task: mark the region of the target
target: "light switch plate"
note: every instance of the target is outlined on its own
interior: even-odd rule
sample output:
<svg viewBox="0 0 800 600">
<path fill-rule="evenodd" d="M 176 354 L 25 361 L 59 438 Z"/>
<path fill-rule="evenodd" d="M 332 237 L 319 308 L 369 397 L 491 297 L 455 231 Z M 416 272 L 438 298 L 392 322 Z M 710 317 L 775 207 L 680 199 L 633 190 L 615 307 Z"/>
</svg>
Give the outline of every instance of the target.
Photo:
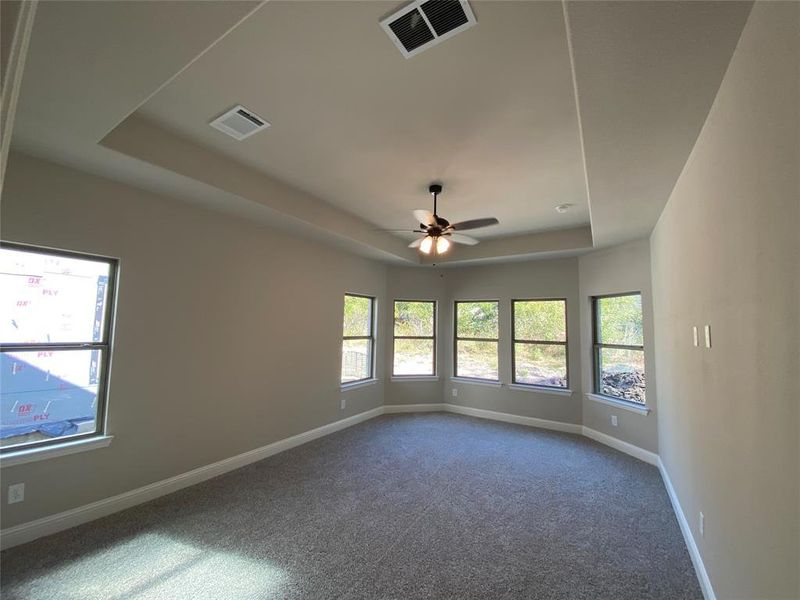
<svg viewBox="0 0 800 600">
<path fill-rule="evenodd" d="M 705 325 L 704 327 L 705 343 L 705 347 L 707 348 L 711 348 L 711 342 L 710 325 Z"/>
<path fill-rule="evenodd" d="M 458 389 L 456 388 L 452 388 L 452 395 L 453 397 L 457 397 L 458 395 Z"/>
<path fill-rule="evenodd" d="M 698 333 L 698 329 L 696 325 L 692 327 L 693 335 L 693 343 L 694 347 L 698 347 L 699 345 Z"/>
</svg>

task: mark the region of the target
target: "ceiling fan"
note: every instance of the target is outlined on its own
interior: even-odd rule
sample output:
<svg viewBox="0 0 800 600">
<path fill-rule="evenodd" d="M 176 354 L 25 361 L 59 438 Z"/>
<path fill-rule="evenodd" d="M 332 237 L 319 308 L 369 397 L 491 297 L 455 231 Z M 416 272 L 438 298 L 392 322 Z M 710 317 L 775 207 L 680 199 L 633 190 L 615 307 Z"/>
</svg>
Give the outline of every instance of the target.
<svg viewBox="0 0 800 600">
<path fill-rule="evenodd" d="M 499 220 L 493 217 L 470 220 L 452 224 L 446 219 L 437 215 L 437 204 L 438 196 L 443 189 L 441 184 L 430 184 L 429 191 L 433 197 L 433 212 L 422 209 L 415 209 L 413 213 L 414 217 L 420 224 L 420 229 L 412 230 L 416 233 L 425 233 L 426 235 L 413 241 L 409 244 L 409 248 L 419 248 L 422 253 L 429 254 L 433 251 L 437 254 L 442 254 L 449 249 L 451 242 L 467 245 L 476 245 L 480 241 L 467 235 L 458 232 L 462 231 L 476 229 L 498 224 Z"/>
</svg>

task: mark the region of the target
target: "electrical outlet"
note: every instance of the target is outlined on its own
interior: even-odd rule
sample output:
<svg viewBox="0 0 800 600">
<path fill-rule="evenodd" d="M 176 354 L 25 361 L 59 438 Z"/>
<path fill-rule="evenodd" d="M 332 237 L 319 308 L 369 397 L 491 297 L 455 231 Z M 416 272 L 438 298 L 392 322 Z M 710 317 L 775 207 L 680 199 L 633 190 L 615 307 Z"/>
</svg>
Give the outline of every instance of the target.
<svg viewBox="0 0 800 600">
<path fill-rule="evenodd" d="M 692 331 L 693 329 L 693 344 L 694 348 L 699 346 L 698 331 L 697 326 L 693 326 Z"/>
<path fill-rule="evenodd" d="M 699 516 L 699 526 L 700 536 L 704 538 L 704 528 L 705 530 L 704 523 L 704 513 L 700 511 Z"/>
<path fill-rule="evenodd" d="M 8 487 L 8 503 L 11 504 L 21 502 L 24 500 L 25 487 L 25 483 L 16 483 L 18 484 L 13 484 Z"/>
<path fill-rule="evenodd" d="M 457 397 L 458 395 L 458 389 L 456 388 L 452 388 L 452 395 L 453 397 Z"/>
<path fill-rule="evenodd" d="M 340 409 L 342 410 L 346 409 L 346 398 L 344 397 L 342 397 L 340 401 Z"/>
<path fill-rule="evenodd" d="M 612 426 L 617 427 L 618 425 L 618 419 L 617 415 L 611 415 L 611 422 Z"/>
<path fill-rule="evenodd" d="M 710 325 L 705 325 L 704 327 L 705 341 L 705 347 L 707 348 L 711 348 L 711 340 Z"/>
</svg>

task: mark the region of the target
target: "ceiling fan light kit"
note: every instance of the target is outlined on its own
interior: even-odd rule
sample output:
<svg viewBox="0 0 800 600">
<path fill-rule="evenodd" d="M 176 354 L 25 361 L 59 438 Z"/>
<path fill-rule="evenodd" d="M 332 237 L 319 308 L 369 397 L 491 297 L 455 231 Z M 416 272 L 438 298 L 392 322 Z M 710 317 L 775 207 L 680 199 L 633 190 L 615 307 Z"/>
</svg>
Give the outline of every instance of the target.
<svg viewBox="0 0 800 600">
<path fill-rule="evenodd" d="M 442 184 L 434 183 L 429 186 L 429 191 L 433 197 L 433 212 L 423 209 L 415 209 L 412 213 L 419 223 L 420 229 L 413 232 L 423 232 L 426 236 L 416 239 L 408 245 L 412 248 L 419 248 L 420 252 L 426 255 L 433 253 L 439 255 L 447 252 L 453 243 L 468 245 L 476 245 L 478 240 L 469 236 L 455 232 L 460 231 L 485 227 L 498 224 L 498 220 L 493 217 L 470 220 L 452 224 L 446 219 L 438 215 L 438 196 L 443 190 Z"/>
</svg>

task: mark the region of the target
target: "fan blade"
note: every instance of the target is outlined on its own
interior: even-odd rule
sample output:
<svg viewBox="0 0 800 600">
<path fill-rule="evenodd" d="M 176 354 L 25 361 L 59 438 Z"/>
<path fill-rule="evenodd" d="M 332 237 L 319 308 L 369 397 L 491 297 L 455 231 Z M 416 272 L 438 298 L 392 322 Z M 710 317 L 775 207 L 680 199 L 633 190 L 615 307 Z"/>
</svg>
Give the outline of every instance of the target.
<svg viewBox="0 0 800 600">
<path fill-rule="evenodd" d="M 436 224 L 436 221 L 433 214 L 429 211 L 424 209 L 414 209 L 413 212 L 414 217 L 419 223 L 423 225 L 430 226 Z"/>
<path fill-rule="evenodd" d="M 370 231 L 380 232 L 403 233 L 426 233 L 425 231 L 418 229 L 412 229 L 414 230 L 408 229 L 374 229 Z"/>
<path fill-rule="evenodd" d="M 475 219 L 456 223 L 450 226 L 453 230 L 461 231 L 480 228 L 489 226 L 499 224 L 498 219 L 492 217 L 492 218 Z"/>
<path fill-rule="evenodd" d="M 423 236 L 423 237 L 416 239 L 409 244 L 408 247 L 411 248 L 418 248 L 422 242 L 427 236 Z"/>
<path fill-rule="evenodd" d="M 453 242 L 461 244 L 473 246 L 479 243 L 479 240 L 467 235 L 456 233 L 445 233 L 445 235 L 450 238 Z"/>
</svg>

